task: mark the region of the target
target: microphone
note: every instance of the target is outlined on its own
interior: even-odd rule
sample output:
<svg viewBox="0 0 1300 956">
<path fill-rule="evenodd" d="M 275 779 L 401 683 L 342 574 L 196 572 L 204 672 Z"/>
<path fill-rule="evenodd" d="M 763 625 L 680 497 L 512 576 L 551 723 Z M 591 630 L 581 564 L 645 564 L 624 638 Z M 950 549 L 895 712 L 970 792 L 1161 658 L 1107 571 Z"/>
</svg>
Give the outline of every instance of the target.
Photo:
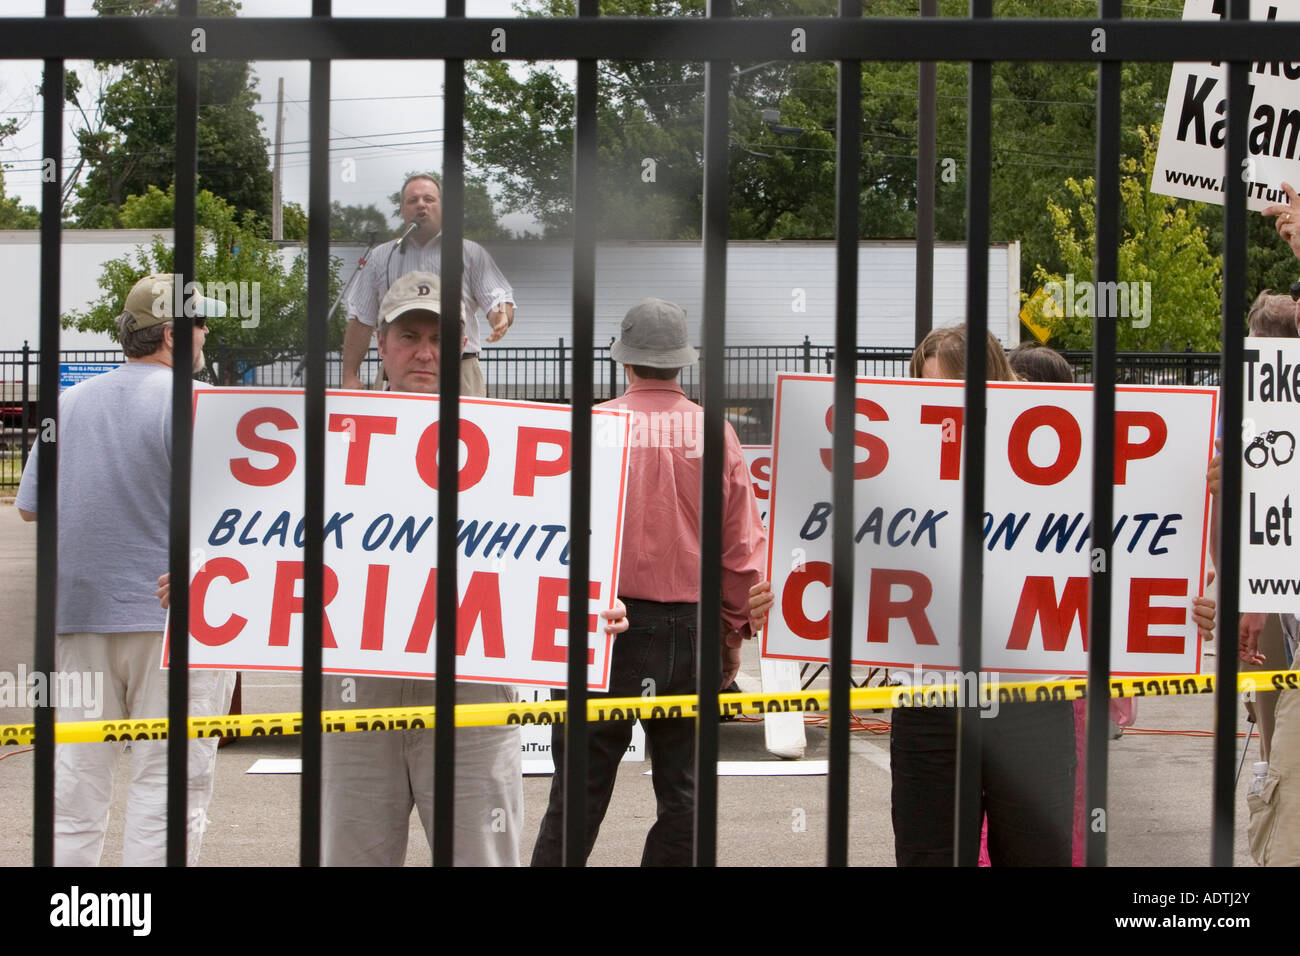
<svg viewBox="0 0 1300 956">
<path fill-rule="evenodd" d="M 417 220 L 406 224 L 398 240 L 398 251 L 404 253 L 406 248 L 407 240 L 410 234 L 420 228 L 421 222 Z"/>
</svg>

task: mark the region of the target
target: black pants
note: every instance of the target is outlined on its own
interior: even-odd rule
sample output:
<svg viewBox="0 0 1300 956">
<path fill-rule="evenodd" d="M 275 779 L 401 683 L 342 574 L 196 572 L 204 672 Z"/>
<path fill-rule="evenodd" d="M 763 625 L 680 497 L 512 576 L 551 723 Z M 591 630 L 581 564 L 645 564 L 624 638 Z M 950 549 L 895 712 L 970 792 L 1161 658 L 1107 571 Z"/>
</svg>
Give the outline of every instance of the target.
<svg viewBox="0 0 1300 956">
<path fill-rule="evenodd" d="M 614 639 L 609 694 L 591 694 L 592 698 L 656 696 L 695 693 L 697 604 L 667 604 L 624 598 L 628 610 L 629 630 Z M 695 721 L 690 718 L 643 720 L 657 803 L 657 819 L 647 837 L 641 862 L 643 866 L 691 865 L 693 844 Z M 586 854 L 590 854 L 610 801 L 619 763 L 632 737 L 632 720 L 593 722 L 589 724 Z M 531 861 L 533 866 L 558 866 L 562 864 L 564 765 L 564 724 L 555 724 L 552 731 L 552 753 L 555 769 L 548 807 L 542 822 Z M 552 691 L 552 699 L 564 699 L 564 691 Z"/>
<path fill-rule="evenodd" d="M 988 849 L 993 866 L 1070 866 L 1076 753 L 1071 702 L 1002 704 L 996 717 L 980 718 L 982 743 L 982 807 L 988 818 Z M 898 866 L 951 866 L 954 858 L 954 825 L 957 710 L 953 708 L 898 708 L 893 713 L 891 738 L 892 812 Z M 979 828 L 962 836 L 978 847 Z"/>
</svg>

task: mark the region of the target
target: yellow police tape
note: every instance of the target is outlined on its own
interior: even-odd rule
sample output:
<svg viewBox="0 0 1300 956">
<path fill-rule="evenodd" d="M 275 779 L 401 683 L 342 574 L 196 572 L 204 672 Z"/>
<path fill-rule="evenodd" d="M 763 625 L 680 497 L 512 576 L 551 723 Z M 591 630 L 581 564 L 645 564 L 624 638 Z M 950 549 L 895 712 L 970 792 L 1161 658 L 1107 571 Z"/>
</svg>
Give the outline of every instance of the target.
<svg viewBox="0 0 1300 956">
<path fill-rule="evenodd" d="M 920 706 L 991 705 L 995 696 L 999 704 L 1070 700 L 1086 698 L 1086 680 L 993 682 L 982 679 L 965 684 L 854 687 L 850 693 L 850 706 L 853 710 Z M 434 706 L 337 710 L 322 712 L 322 730 L 330 733 L 422 729 L 434 726 Z M 302 734 L 302 713 L 278 713 L 189 718 L 189 738 L 286 736 Z M 719 694 L 719 710 L 723 716 L 759 716 L 769 713 L 824 713 L 829 707 L 829 689 L 788 692 Z M 456 707 L 456 726 L 484 726 L 561 723 L 565 718 L 567 705 L 563 700 L 510 704 L 463 704 Z M 56 723 L 55 740 L 60 743 L 104 742 L 167 739 L 167 718 L 145 718 Z M 600 698 L 588 700 L 588 720 L 646 718 L 695 717 L 698 703 L 695 694 L 658 697 Z M 1175 674 L 1134 678 L 1111 678 L 1109 697 L 1164 697 L 1213 694 L 1213 675 Z M 1238 675 L 1238 691 L 1247 694 L 1300 688 L 1300 671 L 1250 671 Z M 34 724 L 0 726 L 0 746 L 31 746 L 35 740 Z"/>
</svg>

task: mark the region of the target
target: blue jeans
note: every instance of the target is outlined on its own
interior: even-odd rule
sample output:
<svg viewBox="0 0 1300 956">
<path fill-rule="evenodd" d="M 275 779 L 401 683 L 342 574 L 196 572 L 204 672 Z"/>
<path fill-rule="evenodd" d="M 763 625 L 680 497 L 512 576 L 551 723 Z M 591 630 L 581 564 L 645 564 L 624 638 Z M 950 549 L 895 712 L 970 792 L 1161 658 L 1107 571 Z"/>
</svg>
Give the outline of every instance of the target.
<svg viewBox="0 0 1300 956">
<path fill-rule="evenodd" d="M 689 694 L 696 691 L 697 604 L 689 603 L 670 604 L 623 598 L 628 609 L 629 630 L 614 639 L 609 693 L 591 693 L 591 698 Z M 643 720 L 657 803 L 657 819 L 646 839 L 641 864 L 645 866 L 691 865 L 693 844 L 695 721 L 690 718 Z M 591 722 L 588 727 L 588 770 L 586 856 L 589 856 L 610 801 L 619 763 L 632 737 L 632 720 Z M 562 862 L 565 734 L 563 723 L 552 728 L 552 751 L 555 767 L 548 807 L 542 822 L 531 861 L 533 866 L 559 866 Z M 552 699 L 564 700 L 564 691 L 552 691 Z"/>
</svg>

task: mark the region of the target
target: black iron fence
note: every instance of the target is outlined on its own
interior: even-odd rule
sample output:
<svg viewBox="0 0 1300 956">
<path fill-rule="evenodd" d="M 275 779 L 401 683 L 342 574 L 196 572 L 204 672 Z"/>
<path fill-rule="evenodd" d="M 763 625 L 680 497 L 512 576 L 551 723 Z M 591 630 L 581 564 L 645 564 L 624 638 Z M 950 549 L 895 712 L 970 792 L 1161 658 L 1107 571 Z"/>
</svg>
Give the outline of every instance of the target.
<svg viewBox="0 0 1300 956">
<path fill-rule="evenodd" d="M 59 377 L 60 247 L 65 59 L 172 58 L 176 63 L 175 272 L 194 275 L 198 62 L 205 55 L 311 60 L 308 327 L 306 348 L 304 609 L 301 862 L 313 866 L 320 860 L 321 701 L 326 353 L 331 59 L 409 59 L 414 53 L 446 63 L 443 158 L 446 181 L 442 315 L 456 315 L 462 263 L 466 58 L 576 60 L 574 350 L 555 359 L 577 406 L 592 400 L 606 362 L 594 350 L 597 59 L 694 59 L 705 63 L 702 219 L 704 271 L 702 364 L 698 372 L 705 405 L 695 835 L 695 862 L 707 866 L 717 862 L 718 675 L 721 562 L 721 427 L 728 404 L 725 343 L 730 132 L 728 99 L 734 61 L 823 59 L 838 62 L 836 188 L 837 283 L 835 349 L 855 352 L 861 151 L 861 62 L 969 62 L 968 143 L 960 178 L 966 192 L 968 371 L 965 405 L 968 461 L 985 457 L 984 339 L 987 323 L 993 60 L 1091 62 L 1099 72 L 1096 119 L 1096 280 L 1118 279 L 1121 64 L 1125 61 L 1225 62 L 1224 329 L 1240 329 L 1246 295 L 1245 168 L 1250 64 L 1293 60 L 1294 32 L 1249 17 L 1245 0 L 1214 5 L 1219 18 L 1209 22 L 1123 20 L 1121 0 L 1100 0 L 1096 20 L 994 20 L 992 0 L 971 0 L 969 18 L 937 17 L 935 5 L 922 0 L 922 18 L 864 18 L 861 0 L 840 0 L 838 15 L 734 18 L 728 0 L 710 0 L 706 17 L 602 18 L 595 0 L 579 0 L 576 18 L 467 19 L 464 0 L 448 0 L 446 18 L 334 20 L 330 0 L 312 0 L 312 18 L 198 18 L 196 0 L 177 0 L 178 16 L 66 18 L 63 0 L 46 0 L 47 17 L 9 20 L 0 34 L 0 59 L 44 58 L 44 147 L 55 174 L 44 176 L 41 269 L 41 381 Z M 831 699 L 826 862 L 846 864 L 849 826 L 849 684 L 853 581 L 853 378 L 861 363 L 835 365 L 834 570 L 830 635 Z M 457 393 L 453 355 L 443 355 L 444 400 L 439 456 L 438 557 L 437 708 L 446 715 L 455 703 Z M 1094 822 L 1107 811 L 1106 689 L 1109 672 L 1111 578 L 1107 561 L 1092 562 L 1086 802 Z M 1235 654 L 1218 656 L 1211 862 L 1232 863 L 1237 670 Z M 586 811 L 585 626 L 572 614 L 568 639 L 569 672 L 566 858 L 580 862 Z M 1115 382 L 1121 377 L 1112 324 L 1100 322 L 1090 363 L 1095 377 L 1092 521 L 1111 528 Z M 983 469 L 966 469 L 960 601 L 962 671 L 981 670 Z M 41 470 L 36 597 L 36 670 L 54 672 L 58 461 Z M 589 561 L 590 419 L 573 418 L 570 595 L 586 594 Z M 961 707 L 957 754 L 958 864 L 974 865 L 976 843 L 960 837 L 979 830 L 979 727 L 972 708 Z M 32 833 L 34 862 L 49 865 L 53 855 L 54 714 L 43 707 L 37 713 Z M 438 720 L 433 860 L 444 865 L 452 860 L 452 721 Z M 173 733 L 169 740 L 168 861 L 181 866 L 186 859 L 185 740 Z M 191 477 L 183 466 L 172 473 L 170 563 L 173 581 L 187 579 Z M 1227 520 L 1220 543 L 1221 620 L 1237 620 L 1239 526 Z M 1242 340 L 1228 336 L 1222 359 L 1224 419 L 1242 418 Z M 1241 449 L 1239 428 L 1225 427 L 1222 514 L 1239 514 Z M 187 713 L 188 649 L 178 641 L 169 678 L 171 727 L 183 726 Z M 189 415 L 173 415 L 173 459 L 191 460 Z M 1105 864 L 1107 828 L 1093 825 L 1087 835 L 1089 864 Z M 189 371 L 177 365 L 173 401 L 181 409 L 191 401 Z M 38 420 L 57 423 L 57 396 L 48 387 L 40 393 Z M 189 620 L 189 595 L 174 590 L 172 615 Z M 918 242 L 933 240 L 933 220 L 918 216 Z M 176 349 L 188 353 L 191 330 L 180 324 Z M 770 368 L 748 382 L 764 388 Z M 919 309 L 918 330 L 930 319 Z"/>
</svg>

